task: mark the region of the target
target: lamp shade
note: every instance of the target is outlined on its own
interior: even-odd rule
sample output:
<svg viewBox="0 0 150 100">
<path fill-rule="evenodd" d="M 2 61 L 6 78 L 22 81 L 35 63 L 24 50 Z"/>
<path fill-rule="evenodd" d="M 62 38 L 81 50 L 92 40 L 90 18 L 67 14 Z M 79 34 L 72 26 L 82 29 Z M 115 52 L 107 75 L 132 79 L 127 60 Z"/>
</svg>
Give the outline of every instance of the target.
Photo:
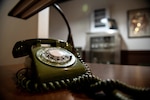
<svg viewBox="0 0 150 100">
<path fill-rule="evenodd" d="M 10 16 L 11 16 L 19 18 L 26 19 L 34 15 L 47 7 L 53 5 L 55 3 L 59 3 L 67 1 L 71 1 L 69 0 L 20 0 L 15 6 L 8 14 Z"/>
</svg>

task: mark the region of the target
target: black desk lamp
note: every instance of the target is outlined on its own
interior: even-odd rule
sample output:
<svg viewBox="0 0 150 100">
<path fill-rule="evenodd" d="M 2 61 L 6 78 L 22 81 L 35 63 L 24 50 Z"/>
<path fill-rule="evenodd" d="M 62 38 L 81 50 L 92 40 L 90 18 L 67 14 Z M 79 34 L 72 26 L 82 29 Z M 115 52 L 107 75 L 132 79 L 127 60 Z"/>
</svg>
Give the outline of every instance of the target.
<svg viewBox="0 0 150 100">
<path fill-rule="evenodd" d="M 52 6 L 60 13 L 64 20 L 66 24 L 68 29 L 68 34 L 69 32 L 67 42 L 71 44 L 74 47 L 73 39 L 72 38 L 71 29 L 69 24 L 62 10 L 56 3 L 60 3 L 68 1 L 71 1 L 69 0 L 20 0 L 17 4 L 8 14 L 10 16 L 11 16 L 23 19 L 27 19 L 31 17 L 39 12 L 44 9 L 50 6 Z"/>
</svg>

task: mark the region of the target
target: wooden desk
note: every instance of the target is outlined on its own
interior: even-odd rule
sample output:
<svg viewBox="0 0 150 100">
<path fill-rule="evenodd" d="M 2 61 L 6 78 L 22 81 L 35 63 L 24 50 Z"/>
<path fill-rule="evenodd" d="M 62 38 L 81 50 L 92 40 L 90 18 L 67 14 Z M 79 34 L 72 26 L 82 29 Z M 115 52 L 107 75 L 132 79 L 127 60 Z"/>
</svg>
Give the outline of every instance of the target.
<svg viewBox="0 0 150 100">
<path fill-rule="evenodd" d="M 42 94 L 32 94 L 21 92 L 18 88 L 17 90 L 16 85 L 14 80 L 15 76 L 14 78 L 16 72 L 23 67 L 25 67 L 22 65 L 13 65 L 9 66 L 0 66 L 0 100 L 92 100 L 92 99 L 83 94 L 78 94 L 69 92 L 68 90 L 64 90 L 58 91 Z M 94 74 L 102 79 L 116 79 L 124 82 L 128 84 L 137 86 L 142 87 L 150 87 L 150 67 L 139 66 L 113 65 L 94 64 L 87 64 L 90 66 L 91 70 L 93 73 Z"/>
</svg>

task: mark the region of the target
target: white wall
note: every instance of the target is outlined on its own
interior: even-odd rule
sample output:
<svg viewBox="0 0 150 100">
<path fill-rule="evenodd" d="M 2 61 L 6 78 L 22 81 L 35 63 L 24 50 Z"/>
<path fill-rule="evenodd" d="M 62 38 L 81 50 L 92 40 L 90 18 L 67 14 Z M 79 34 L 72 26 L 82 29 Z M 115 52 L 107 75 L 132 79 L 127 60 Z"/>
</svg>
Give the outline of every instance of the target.
<svg viewBox="0 0 150 100">
<path fill-rule="evenodd" d="M 50 8 L 48 6 L 47 8 L 38 13 L 38 32 L 37 37 L 40 38 L 48 38 L 49 36 L 49 14 L 50 10 L 49 12 Z"/>
<path fill-rule="evenodd" d="M 8 16 L 8 12 L 16 5 L 19 0 L 0 0 L 0 65 L 6 65 L 15 64 L 19 64 L 24 62 L 24 58 L 13 58 L 12 54 L 12 50 L 14 45 L 17 41 L 32 38 L 36 38 L 37 36 L 37 15 L 33 17 L 26 20 L 16 18 Z"/>
<path fill-rule="evenodd" d="M 94 9 L 105 8 L 103 7 L 109 8 L 111 17 L 115 19 L 116 19 L 120 32 L 123 41 L 122 44 L 122 50 L 150 50 L 150 46 L 148 45 L 150 42 L 150 38 L 128 38 L 127 29 L 127 10 L 140 8 L 149 7 L 149 5 L 148 0 L 74 0 L 63 3 L 60 5 L 68 19 L 71 26 L 72 31 L 73 35 L 74 43 L 75 41 L 75 46 L 80 47 L 83 49 L 85 48 L 86 40 L 86 32 L 89 32 L 90 30 L 90 18 L 91 14 Z M 51 12 L 50 21 L 50 38 L 53 38 L 66 40 L 67 38 L 67 29 L 65 25 L 65 24 L 60 16 L 54 8 L 51 8 L 50 14 Z"/>
</svg>

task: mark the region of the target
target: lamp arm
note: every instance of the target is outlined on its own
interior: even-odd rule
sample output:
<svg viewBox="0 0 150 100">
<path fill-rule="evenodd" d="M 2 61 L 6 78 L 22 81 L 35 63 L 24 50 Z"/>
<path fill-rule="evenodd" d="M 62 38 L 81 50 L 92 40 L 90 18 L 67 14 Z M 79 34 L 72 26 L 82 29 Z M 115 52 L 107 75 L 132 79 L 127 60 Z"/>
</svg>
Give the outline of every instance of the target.
<svg viewBox="0 0 150 100">
<path fill-rule="evenodd" d="M 74 49 L 74 45 L 72 37 L 71 30 L 69 23 L 62 10 L 58 4 L 54 3 L 53 6 L 59 13 L 61 15 L 65 22 L 67 26 L 68 30 L 68 37 L 67 42 L 71 44 L 73 47 Z"/>
</svg>

